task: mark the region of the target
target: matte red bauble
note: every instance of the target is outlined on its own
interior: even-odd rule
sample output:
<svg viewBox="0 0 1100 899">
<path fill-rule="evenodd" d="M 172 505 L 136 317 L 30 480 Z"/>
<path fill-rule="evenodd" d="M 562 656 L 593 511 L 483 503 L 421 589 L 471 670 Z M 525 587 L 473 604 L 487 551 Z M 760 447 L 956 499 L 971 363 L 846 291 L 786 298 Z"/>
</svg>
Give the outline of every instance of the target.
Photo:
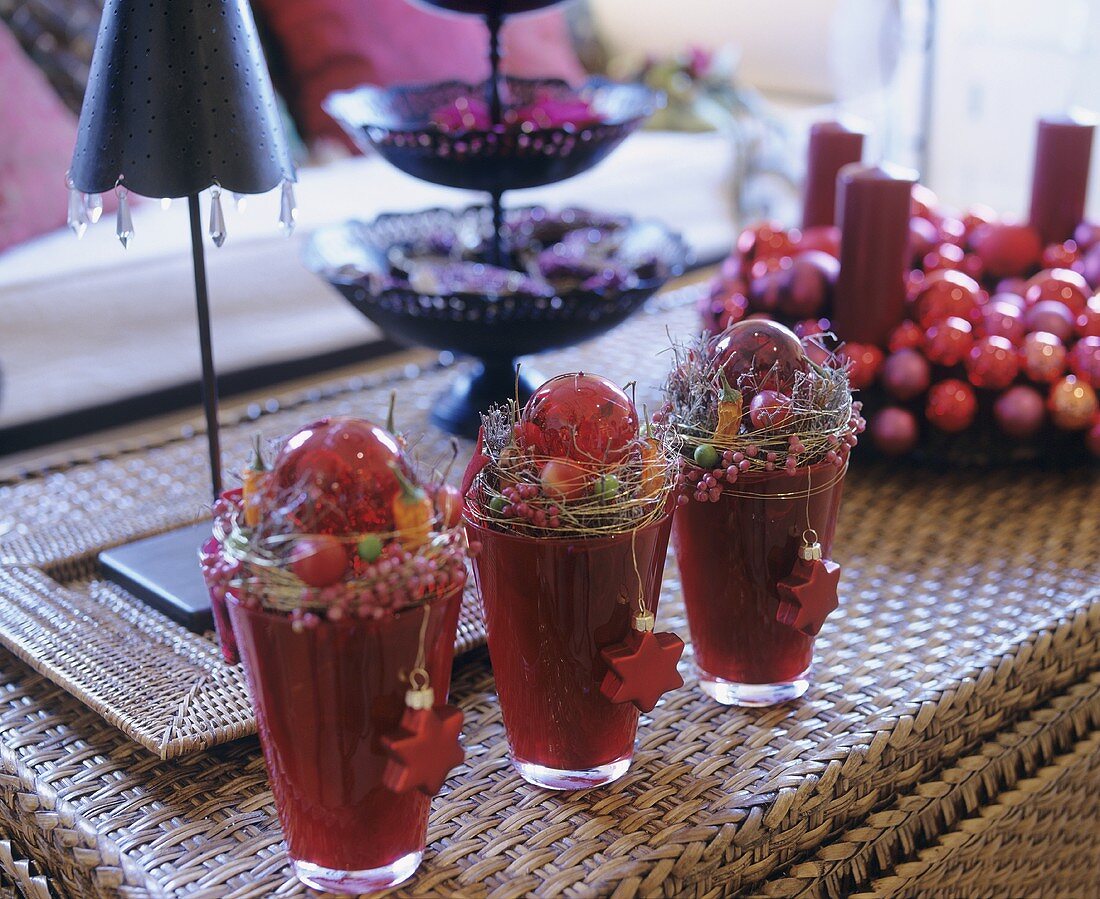
<svg viewBox="0 0 1100 899">
<path fill-rule="evenodd" d="M 401 486 L 391 467 L 397 465 L 407 474 L 409 470 L 395 438 L 382 428 L 366 420 L 337 417 L 320 419 L 290 436 L 273 463 L 273 480 L 279 491 L 275 500 L 303 533 L 332 534 L 351 534 L 392 531 L 393 527 L 392 503 Z"/>
<path fill-rule="evenodd" d="M 937 271 L 929 274 L 919 288 L 913 300 L 914 318 L 925 329 L 952 316 L 968 319 L 974 314 L 981 297 L 981 289 L 977 282 L 965 274 L 953 271 Z"/>
<path fill-rule="evenodd" d="M 903 401 L 915 398 L 928 389 L 931 378 L 931 371 L 929 363 L 921 353 L 912 349 L 902 349 L 888 356 L 882 366 L 882 382 L 885 389 L 895 397 Z"/>
<path fill-rule="evenodd" d="M 1094 388 L 1100 388 L 1100 337 L 1085 337 L 1076 343 L 1069 353 L 1068 358 L 1070 370 L 1079 378 Z"/>
<path fill-rule="evenodd" d="M 994 278 L 1005 278 L 1025 275 L 1039 264 L 1043 248 L 1041 239 L 1037 231 L 1027 225 L 1007 223 L 993 223 L 977 227 L 971 236 L 971 245 L 982 260 L 988 274 Z"/>
<path fill-rule="evenodd" d="M 896 327 L 888 339 L 888 348 L 893 352 L 905 349 L 913 349 L 921 347 L 924 341 L 924 331 L 914 321 L 906 320 Z"/>
<path fill-rule="evenodd" d="M 909 225 L 909 240 L 910 258 L 912 266 L 918 266 L 923 259 L 935 248 L 939 239 L 939 232 L 936 226 L 927 219 L 919 217 L 911 217 Z"/>
<path fill-rule="evenodd" d="M 1003 389 L 1013 382 L 1019 370 L 1018 354 L 1013 344 L 1004 337 L 992 336 L 980 339 L 970 350 L 966 360 L 966 366 L 970 382 L 979 388 L 996 389 Z"/>
<path fill-rule="evenodd" d="M 795 229 L 788 230 L 778 223 L 763 223 L 743 230 L 737 241 L 737 249 L 744 260 L 750 262 L 762 259 L 791 256 L 802 234 Z"/>
<path fill-rule="evenodd" d="M 1029 334 L 1025 338 L 1021 352 L 1023 369 L 1028 378 L 1039 383 L 1052 383 L 1065 372 L 1067 356 L 1066 348 L 1055 335 L 1042 331 Z"/>
<path fill-rule="evenodd" d="M 872 417 L 868 427 L 874 444 L 884 455 L 899 456 L 908 453 L 915 447 L 919 438 L 919 423 L 911 411 L 898 407 L 887 407 L 880 410 Z"/>
<path fill-rule="evenodd" d="M 1068 240 L 1062 243 L 1056 243 L 1048 245 L 1043 252 L 1040 263 L 1044 269 L 1056 269 L 1061 268 L 1068 269 L 1077 262 L 1080 254 L 1078 246 L 1074 240 Z"/>
<path fill-rule="evenodd" d="M 781 294 L 779 300 L 779 311 L 791 318 L 806 318 L 818 314 L 830 297 L 839 272 L 839 262 L 835 257 L 817 250 L 798 252 L 792 261 L 785 290 Z"/>
<path fill-rule="evenodd" d="M 1053 334 L 1061 340 L 1066 341 L 1071 337 L 1074 331 L 1075 319 L 1069 308 L 1058 300 L 1045 300 L 1036 303 L 1025 312 L 1024 318 L 1026 326 L 1029 332 L 1038 332 L 1043 331 Z"/>
<path fill-rule="evenodd" d="M 926 272 L 930 273 L 938 271 L 958 271 L 962 267 L 964 259 L 964 252 L 959 246 L 949 243 L 942 243 L 924 256 L 922 260 L 922 266 Z"/>
<path fill-rule="evenodd" d="M 940 430 L 951 433 L 963 431 L 971 425 L 977 412 L 977 400 L 973 389 L 965 382 L 955 379 L 949 379 L 933 385 L 929 392 L 925 415 L 931 423 Z"/>
<path fill-rule="evenodd" d="M 1080 274 L 1068 268 L 1053 268 L 1039 273 L 1029 280 L 1025 298 L 1030 305 L 1049 300 L 1056 300 L 1066 305 L 1075 316 L 1084 310 L 1088 299 L 1092 293 L 1087 282 Z"/>
<path fill-rule="evenodd" d="M 296 576 L 308 586 L 321 588 L 337 582 L 342 578 L 347 568 L 349 559 L 347 549 L 342 542 L 333 536 L 317 535 L 300 538 L 294 542 L 290 558 L 291 569 Z"/>
<path fill-rule="evenodd" d="M 793 386 L 796 373 L 808 371 L 809 363 L 798 337 L 787 328 L 775 322 L 757 319 L 747 319 L 727 329 L 715 346 L 714 353 L 731 385 L 759 390 L 767 388 L 787 392 Z"/>
<path fill-rule="evenodd" d="M 1026 333 L 1026 326 L 1021 308 L 1013 303 L 1002 301 L 997 298 L 1006 295 L 998 294 L 993 297 L 990 302 L 981 308 L 981 317 L 980 330 L 984 335 L 1003 337 L 1014 343 L 1021 341 Z"/>
<path fill-rule="evenodd" d="M 622 389 L 604 377 L 582 373 L 568 373 L 551 378 L 535 391 L 523 409 L 523 439 L 527 446 L 539 455 L 584 462 L 613 463 L 620 461 L 639 433 L 638 414 L 634 404 Z"/>
<path fill-rule="evenodd" d="M 874 345 L 849 342 L 843 346 L 838 355 L 849 362 L 848 372 L 850 386 L 854 389 L 865 389 L 873 383 L 883 365 L 884 355 L 881 349 Z"/>
<path fill-rule="evenodd" d="M 840 230 L 838 226 L 814 226 L 803 230 L 801 239 L 798 244 L 799 249 L 804 251 L 815 250 L 822 251 L 833 257 L 840 257 Z"/>
<path fill-rule="evenodd" d="M 1026 439 L 1037 433 L 1042 427 L 1045 416 L 1045 405 L 1042 395 L 1031 386 L 1017 385 L 1007 390 L 997 398 L 993 406 L 994 417 L 1000 429 L 1009 436 L 1019 439 Z"/>
<path fill-rule="evenodd" d="M 1100 294 L 1090 298 L 1085 310 L 1077 318 L 1075 324 L 1078 336 L 1084 337 L 1100 336 Z"/>
<path fill-rule="evenodd" d="M 1082 430 L 1091 426 L 1100 408 L 1100 402 L 1094 389 L 1082 380 L 1073 375 L 1068 375 L 1053 385 L 1048 398 L 1048 406 L 1054 425 L 1065 430 Z"/>
<path fill-rule="evenodd" d="M 969 351 L 973 343 L 972 327 L 968 321 L 955 315 L 941 322 L 933 325 L 926 331 L 925 351 L 929 359 L 936 364 L 950 367 L 961 363 Z"/>
</svg>

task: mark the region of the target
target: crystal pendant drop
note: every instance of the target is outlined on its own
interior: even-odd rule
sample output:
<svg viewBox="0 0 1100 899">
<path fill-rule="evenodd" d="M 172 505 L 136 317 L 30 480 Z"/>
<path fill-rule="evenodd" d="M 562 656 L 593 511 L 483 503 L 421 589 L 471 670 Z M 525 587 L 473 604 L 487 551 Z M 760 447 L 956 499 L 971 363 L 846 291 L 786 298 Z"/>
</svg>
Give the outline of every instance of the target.
<svg viewBox="0 0 1100 899">
<path fill-rule="evenodd" d="M 297 209 L 292 183 L 289 179 L 282 182 L 279 224 L 287 237 L 293 232 L 296 223 Z"/>
<path fill-rule="evenodd" d="M 245 194 L 234 192 L 232 195 L 235 203 L 235 207 L 238 213 L 245 211 L 247 203 L 247 195 Z"/>
<path fill-rule="evenodd" d="M 215 187 L 211 191 L 211 206 L 209 224 L 209 234 L 215 246 L 220 247 L 224 244 L 227 234 L 221 200 L 221 190 Z"/>
<path fill-rule="evenodd" d="M 70 188 L 68 204 L 67 225 L 79 240 L 83 237 L 88 225 L 88 221 L 84 203 L 84 197 L 82 192 Z"/>
<path fill-rule="evenodd" d="M 101 195 L 97 193 L 89 193 L 84 195 L 84 203 L 88 219 L 91 224 L 97 224 L 101 217 L 103 212 L 103 200 Z"/>
<path fill-rule="evenodd" d="M 121 187 L 118 191 L 118 208 L 116 220 L 116 234 L 124 248 L 128 247 L 134 236 L 134 231 L 131 213 L 128 200 L 128 191 Z"/>
</svg>

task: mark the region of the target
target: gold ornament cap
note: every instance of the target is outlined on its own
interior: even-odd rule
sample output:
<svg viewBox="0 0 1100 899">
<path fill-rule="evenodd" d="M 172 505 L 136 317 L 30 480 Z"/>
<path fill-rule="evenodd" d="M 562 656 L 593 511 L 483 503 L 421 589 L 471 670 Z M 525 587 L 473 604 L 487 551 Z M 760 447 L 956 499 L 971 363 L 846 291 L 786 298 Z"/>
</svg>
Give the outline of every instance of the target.
<svg viewBox="0 0 1100 899">
<path fill-rule="evenodd" d="M 818 533 L 812 529 L 807 529 L 803 535 L 803 543 L 799 550 L 799 557 L 803 560 L 810 561 L 821 560 L 823 557 L 823 551 L 821 545 L 818 541 Z"/>
<path fill-rule="evenodd" d="M 644 609 L 635 615 L 633 626 L 635 630 L 644 633 L 653 631 L 655 627 L 655 614 L 647 609 Z"/>
<path fill-rule="evenodd" d="M 427 710 L 433 708 L 435 703 L 435 696 L 433 688 L 429 687 L 410 688 L 406 693 L 405 702 L 407 707 L 414 710 Z"/>
</svg>

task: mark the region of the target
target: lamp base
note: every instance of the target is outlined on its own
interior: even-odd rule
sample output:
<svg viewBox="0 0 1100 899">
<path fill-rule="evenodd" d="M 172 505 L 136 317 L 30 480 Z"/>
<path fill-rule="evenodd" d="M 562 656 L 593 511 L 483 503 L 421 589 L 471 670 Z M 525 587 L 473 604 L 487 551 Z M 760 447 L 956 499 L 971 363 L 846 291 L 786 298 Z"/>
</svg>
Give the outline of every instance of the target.
<svg viewBox="0 0 1100 899">
<path fill-rule="evenodd" d="M 106 550 L 98 556 L 102 572 L 107 579 L 122 587 L 139 599 L 197 634 L 214 628 L 209 595 L 201 573 L 198 558 L 199 547 L 211 534 L 211 525 L 207 520 L 197 524 L 153 536 Z"/>
</svg>

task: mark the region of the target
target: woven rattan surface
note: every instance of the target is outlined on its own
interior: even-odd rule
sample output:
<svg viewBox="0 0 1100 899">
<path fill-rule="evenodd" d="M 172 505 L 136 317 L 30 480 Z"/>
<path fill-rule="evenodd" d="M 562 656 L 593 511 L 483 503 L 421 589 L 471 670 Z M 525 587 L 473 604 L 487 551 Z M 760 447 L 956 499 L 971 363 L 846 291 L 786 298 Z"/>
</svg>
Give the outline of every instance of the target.
<svg viewBox="0 0 1100 899">
<path fill-rule="evenodd" d="M 1098 682 L 1088 676 L 1100 666 L 1100 582 L 1096 550 L 1100 488 L 1094 472 L 936 473 L 857 464 L 850 474 L 835 555 L 844 564 L 843 603 L 818 640 L 815 683 L 803 701 L 765 710 L 726 709 L 701 696 L 692 677 L 641 722 L 636 762 L 626 777 L 609 787 L 578 794 L 552 794 L 527 786 L 510 770 L 491 676 L 482 650 L 470 654 L 457 667 L 452 693 L 465 712 L 467 760 L 434 801 L 425 866 L 402 893 L 413 896 L 716 895 L 742 890 L 787 895 L 837 894 L 854 888 L 927 894 L 940 879 L 963 893 L 989 875 L 984 858 L 1039 852 L 1048 864 L 1067 853 L 1095 852 L 1095 830 L 1057 823 L 1055 809 L 1094 775 Z M 5 657 L 0 672 L 0 831 L 45 868 L 56 890 L 73 895 L 238 897 L 305 894 L 290 877 L 258 746 L 250 739 L 169 760 L 159 759 L 16 658 Z M 116 614 L 178 654 L 178 632 L 90 577 L 90 555 L 102 544 L 197 516 L 203 491 L 201 442 L 187 438 L 12 483 L 0 491 L 3 513 L 22 522 L 5 541 L 3 555 L 36 563 L 2 573 L 32 593 L 22 606 L 76 621 L 96 602 L 113 604 Z M 659 380 L 666 325 L 680 334 L 694 325 L 686 297 L 661 301 L 606 339 L 540 360 L 546 370 L 591 366 L 622 380 L 638 376 L 645 393 Z M 228 454 L 243 455 L 251 429 L 282 433 L 324 411 L 380 412 L 388 386 L 353 383 L 282 404 L 253 423 L 227 428 Z M 440 368 L 401 384 L 409 430 L 453 371 Z M 662 621 L 687 635 L 673 567 L 662 599 Z M 135 666 L 132 692 L 155 692 L 159 673 Z M 52 659 L 75 653 L 73 631 L 59 623 Z M 211 645 L 187 638 L 197 657 Z M 2 612 L 4 632 L 11 632 L 12 612 Z M 986 823 L 983 808 L 1006 810 Z"/>
</svg>

